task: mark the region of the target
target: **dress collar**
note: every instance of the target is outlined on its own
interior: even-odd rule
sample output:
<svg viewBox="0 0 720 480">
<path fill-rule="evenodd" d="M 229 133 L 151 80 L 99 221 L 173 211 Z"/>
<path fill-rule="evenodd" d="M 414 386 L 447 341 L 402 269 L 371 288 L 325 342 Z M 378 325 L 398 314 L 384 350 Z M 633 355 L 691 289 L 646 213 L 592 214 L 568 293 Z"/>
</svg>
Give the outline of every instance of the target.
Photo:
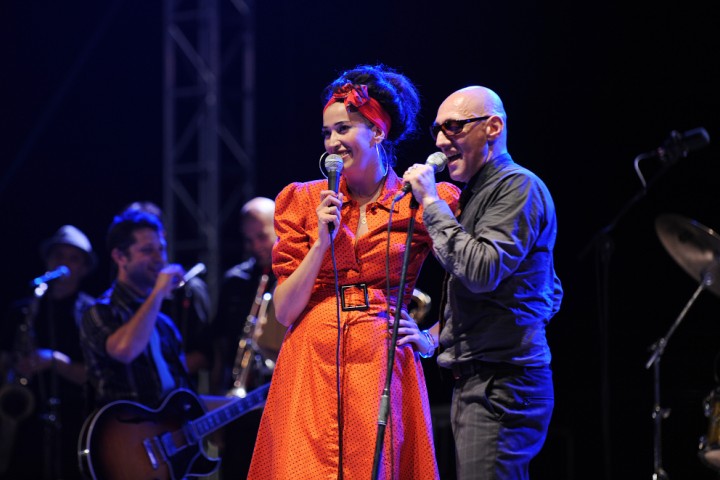
<svg viewBox="0 0 720 480">
<path fill-rule="evenodd" d="M 389 211 L 395 196 L 400 190 L 402 187 L 402 182 L 392 168 L 389 168 L 379 195 L 375 202 L 370 202 L 369 205 L 373 203 L 380 205 Z M 339 190 L 343 193 L 345 200 L 343 203 L 343 207 L 358 203 L 350 196 L 345 177 L 343 175 L 341 178 Z"/>
</svg>

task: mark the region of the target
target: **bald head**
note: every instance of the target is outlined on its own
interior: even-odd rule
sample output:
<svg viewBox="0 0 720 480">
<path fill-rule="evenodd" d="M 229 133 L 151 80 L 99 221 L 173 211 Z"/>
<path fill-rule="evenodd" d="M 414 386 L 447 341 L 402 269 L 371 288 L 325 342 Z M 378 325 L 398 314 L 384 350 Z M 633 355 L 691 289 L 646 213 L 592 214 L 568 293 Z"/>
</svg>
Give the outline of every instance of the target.
<svg viewBox="0 0 720 480">
<path fill-rule="evenodd" d="M 495 154 L 501 154 L 506 150 L 507 126 L 507 117 L 503 103 L 497 93 L 487 87 L 479 86 L 468 86 L 453 93 L 444 101 L 440 108 L 444 105 L 452 106 L 456 111 L 465 113 L 467 118 L 487 116 L 495 116 L 501 119 L 501 124 L 497 137 L 493 142 L 493 150 Z"/>
<path fill-rule="evenodd" d="M 241 210 L 241 219 L 243 220 L 249 217 L 253 217 L 259 220 L 272 222 L 274 216 L 275 206 L 275 202 L 269 198 L 261 197 L 255 197 L 244 204 Z"/>
<path fill-rule="evenodd" d="M 270 266 L 272 247 L 277 239 L 274 229 L 274 222 L 275 202 L 269 198 L 261 197 L 256 197 L 247 202 L 241 209 L 241 225 L 246 251 L 256 259 L 261 266 L 266 267 Z"/>
<path fill-rule="evenodd" d="M 478 116 L 495 115 L 501 117 L 504 123 L 507 119 L 505 110 L 502 102 L 499 96 L 492 90 L 486 87 L 480 86 L 469 86 L 452 93 L 442 104 L 450 104 L 460 111 L 463 111 L 469 115 Z"/>
<path fill-rule="evenodd" d="M 435 144 L 449 159 L 448 168 L 451 178 L 456 181 L 467 182 L 491 159 L 506 153 L 506 115 L 502 101 L 496 93 L 488 88 L 480 86 L 469 86 L 454 92 L 444 100 L 438 109 L 434 125 L 441 126 L 449 122 L 466 121 L 453 129 L 445 127 L 438 131 Z"/>
</svg>

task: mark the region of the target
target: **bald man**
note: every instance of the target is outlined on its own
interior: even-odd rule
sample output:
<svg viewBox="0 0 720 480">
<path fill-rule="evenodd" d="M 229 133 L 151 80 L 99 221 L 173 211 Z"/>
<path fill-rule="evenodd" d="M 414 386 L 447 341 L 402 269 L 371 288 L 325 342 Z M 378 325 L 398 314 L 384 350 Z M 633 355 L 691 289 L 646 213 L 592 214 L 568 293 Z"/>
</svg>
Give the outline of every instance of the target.
<svg viewBox="0 0 720 480">
<path fill-rule="evenodd" d="M 229 269 L 226 273 L 220 292 L 217 316 L 214 323 L 216 354 L 212 377 L 214 388 L 218 394 L 228 393 L 233 387 L 233 369 L 246 320 L 251 312 L 263 275 L 268 276 L 262 291 L 273 293 L 276 280 L 272 272 L 272 248 L 277 238 L 274 228 L 275 201 L 264 197 L 255 197 L 243 205 L 240 212 L 240 224 L 247 260 Z M 224 429 L 221 447 L 225 453 L 221 466 L 223 478 L 246 478 L 262 411 L 258 410 L 247 414 Z M 251 390 L 269 381 L 286 330 L 273 316 L 272 302 L 267 302 L 268 315 L 264 323 L 258 322 L 252 340 L 256 350 L 255 360 L 248 367 L 250 371 L 245 389 Z"/>
<path fill-rule="evenodd" d="M 557 227 L 554 203 L 546 186 L 535 174 L 515 163 L 507 150 L 507 118 L 501 98 L 487 87 L 471 86 L 452 93 L 439 107 L 431 132 L 436 145 L 448 158 L 448 170 L 452 179 L 465 184 L 458 211 L 454 213 L 437 194 L 433 169 L 426 165 L 412 165 L 404 175 L 417 201 L 423 205 L 423 219 L 432 238 L 435 255 L 448 273 L 440 343 L 442 350 L 437 360 L 454 378 L 451 420 L 456 446 L 457 479 L 516 480 L 527 479 L 530 460 L 540 451 L 546 437 L 554 403 L 550 350 L 546 338 L 546 325 L 559 309 L 562 297 L 562 286 L 554 270 L 553 256 Z"/>
<path fill-rule="evenodd" d="M 241 209 L 241 228 L 243 235 L 245 247 L 247 251 L 259 266 L 265 269 L 270 267 L 272 262 L 272 248 L 277 238 L 274 228 L 274 220 L 275 202 L 269 198 L 261 197 L 256 197 L 247 202 Z"/>
</svg>

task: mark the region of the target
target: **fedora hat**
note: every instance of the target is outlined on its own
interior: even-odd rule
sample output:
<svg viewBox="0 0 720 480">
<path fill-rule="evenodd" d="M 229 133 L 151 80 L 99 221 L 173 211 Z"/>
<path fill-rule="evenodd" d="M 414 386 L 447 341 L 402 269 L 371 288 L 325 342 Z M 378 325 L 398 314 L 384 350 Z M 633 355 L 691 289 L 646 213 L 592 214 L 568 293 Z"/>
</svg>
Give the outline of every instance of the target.
<svg viewBox="0 0 720 480">
<path fill-rule="evenodd" d="M 87 236 L 81 231 L 73 225 L 64 225 L 58 229 L 53 236 L 41 243 L 40 252 L 43 259 L 47 258 L 52 247 L 56 245 L 69 245 L 80 249 L 86 256 L 89 269 L 96 267 L 97 259 L 91 244 Z"/>
</svg>

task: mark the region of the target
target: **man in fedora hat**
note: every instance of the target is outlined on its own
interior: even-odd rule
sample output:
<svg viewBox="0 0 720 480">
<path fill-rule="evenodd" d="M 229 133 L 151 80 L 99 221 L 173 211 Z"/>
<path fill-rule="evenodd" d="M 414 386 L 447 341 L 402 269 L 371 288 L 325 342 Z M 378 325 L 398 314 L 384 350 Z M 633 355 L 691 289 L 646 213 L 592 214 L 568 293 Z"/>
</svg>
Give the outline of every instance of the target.
<svg viewBox="0 0 720 480">
<path fill-rule="evenodd" d="M 19 479 L 79 478 L 76 456 L 76 444 L 82 424 L 88 412 L 85 387 L 86 373 L 79 341 L 79 323 L 85 310 L 92 304 L 94 298 L 80 290 L 81 283 L 96 265 L 96 258 L 90 242 L 85 234 L 73 225 L 64 225 L 40 245 L 40 254 L 48 273 L 66 266 L 65 274 L 41 284 L 34 294 L 13 304 L 4 322 L 0 336 L 0 350 L 4 351 L 5 368 L 8 372 L 6 384 L 0 392 L 0 406 L 3 394 L 9 396 L 24 392 L 19 398 L 28 403 L 11 411 L 0 411 L 0 417 L 5 416 L 6 421 L 0 425 L 0 436 L 11 440 L 5 445 L 12 445 L 0 451 L 0 477 Z M 9 431 L 14 423 L 16 427 L 14 432 Z"/>
</svg>

